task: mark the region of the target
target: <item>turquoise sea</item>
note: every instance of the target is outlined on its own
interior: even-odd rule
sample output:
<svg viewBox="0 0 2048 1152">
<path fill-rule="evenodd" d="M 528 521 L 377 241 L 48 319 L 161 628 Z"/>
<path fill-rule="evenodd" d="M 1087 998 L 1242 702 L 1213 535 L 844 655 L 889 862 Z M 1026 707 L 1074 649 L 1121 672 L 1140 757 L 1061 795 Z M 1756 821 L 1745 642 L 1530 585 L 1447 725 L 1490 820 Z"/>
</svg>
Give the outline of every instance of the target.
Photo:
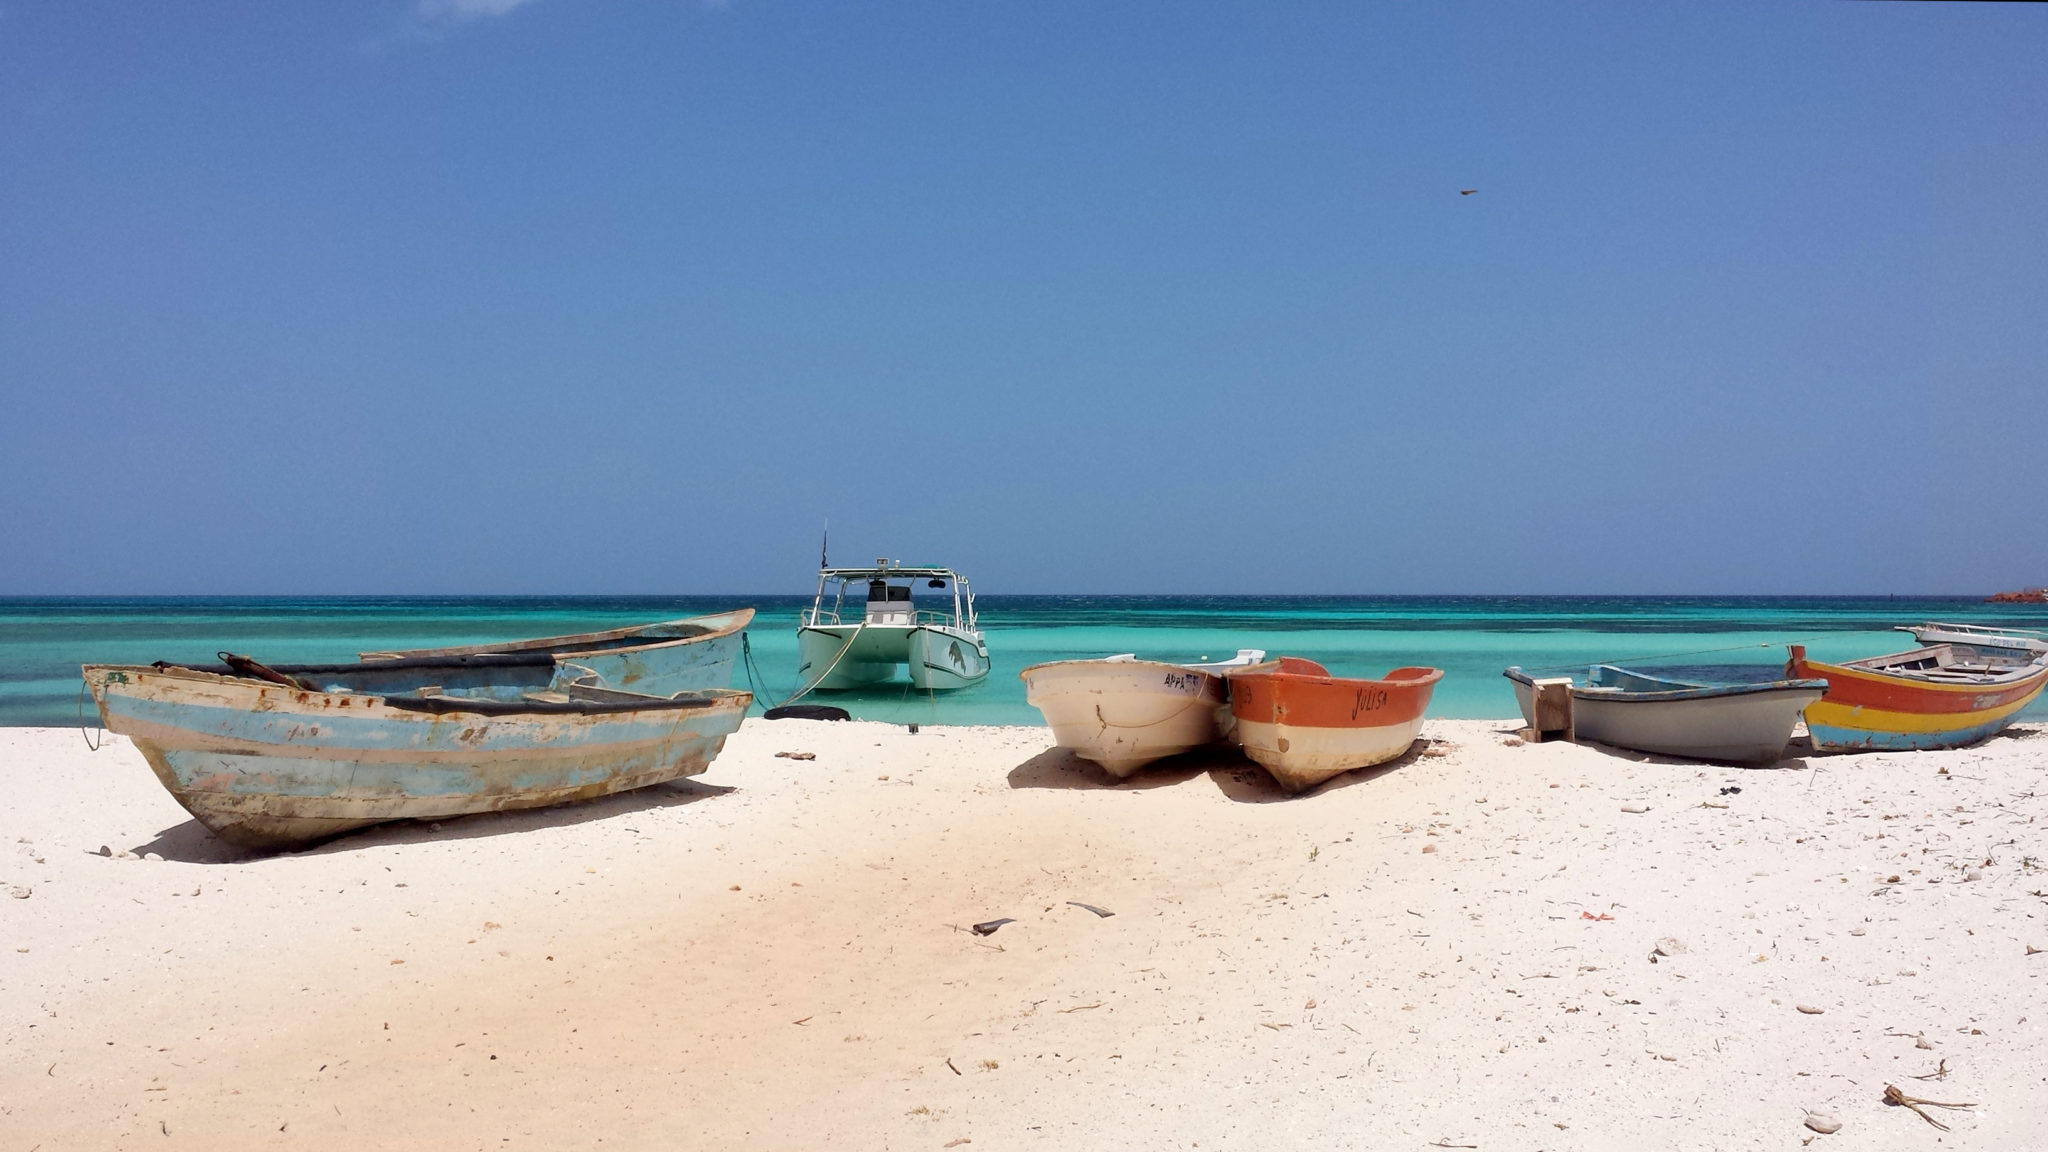
<svg viewBox="0 0 2048 1152">
<path fill-rule="evenodd" d="M 1668 668 L 1724 667 L 1736 676 L 1764 676 L 1784 659 L 1784 643 L 1803 639 L 1816 659 L 1839 660 L 1901 650 L 1913 642 L 1891 628 L 1932 619 L 2048 629 L 2048 607 L 1986 604 L 1979 598 L 1795 597 L 1473 597 L 984 596 L 977 601 L 996 670 L 982 686 L 930 697 L 902 688 L 814 696 L 866 718 L 901 723 L 1040 723 L 1015 673 L 1032 662 L 1126 652 L 1175 661 L 1223 657 L 1247 647 L 1314 658 L 1341 675 L 1376 675 L 1406 663 L 1445 668 L 1430 714 L 1455 718 L 1505 718 L 1516 714 L 1502 667 L 1563 667 L 1615 660 Z M 753 605 L 760 611 L 749 633 L 760 695 L 778 702 L 797 687 L 794 623 L 808 596 L 710 597 L 330 598 L 0 598 L 0 725 L 70 725 L 79 721 L 79 664 L 211 661 L 221 649 L 246 654 L 270 664 L 351 660 L 359 651 L 458 644 L 584 631 Z M 2048 697 L 2030 706 L 2026 719 L 2048 719 Z"/>
</svg>

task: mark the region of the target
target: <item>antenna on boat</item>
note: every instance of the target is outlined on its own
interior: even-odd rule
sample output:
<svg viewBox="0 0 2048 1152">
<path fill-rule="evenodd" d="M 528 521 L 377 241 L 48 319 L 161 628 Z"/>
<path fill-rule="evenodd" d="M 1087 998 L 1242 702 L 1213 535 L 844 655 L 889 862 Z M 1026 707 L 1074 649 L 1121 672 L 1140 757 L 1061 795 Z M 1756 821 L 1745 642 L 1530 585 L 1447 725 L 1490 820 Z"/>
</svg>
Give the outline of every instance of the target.
<svg viewBox="0 0 2048 1152">
<path fill-rule="evenodd" d="M 829 550 L 829 516 L 824 523 L 824 532 L 821 544 L 821 558 L 820 565 L 821 569 L 829 566 L 828 554 Z"/>
</svg>

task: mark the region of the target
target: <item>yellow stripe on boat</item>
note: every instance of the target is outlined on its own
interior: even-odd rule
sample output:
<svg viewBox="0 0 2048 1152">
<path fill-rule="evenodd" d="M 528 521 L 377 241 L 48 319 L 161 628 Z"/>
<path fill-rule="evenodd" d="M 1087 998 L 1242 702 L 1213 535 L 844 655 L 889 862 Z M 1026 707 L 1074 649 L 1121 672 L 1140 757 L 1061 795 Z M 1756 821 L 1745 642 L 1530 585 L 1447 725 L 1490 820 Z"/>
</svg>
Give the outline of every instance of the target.
<svg viewBox="0 0 2048 1152">
<path fill-rule="evenodd" d="M 1948 732 L 1967 729 L 1991 723 L 2019 711 L 2040 694 L 2038 690 L 1999 707 L 1967 712 L 1922 713 L 1893 711 L 1839 704 L 1823 699 L 1806 706 L 1805 715 L 1808 725 L 1907 734 Z"/>
</svg>

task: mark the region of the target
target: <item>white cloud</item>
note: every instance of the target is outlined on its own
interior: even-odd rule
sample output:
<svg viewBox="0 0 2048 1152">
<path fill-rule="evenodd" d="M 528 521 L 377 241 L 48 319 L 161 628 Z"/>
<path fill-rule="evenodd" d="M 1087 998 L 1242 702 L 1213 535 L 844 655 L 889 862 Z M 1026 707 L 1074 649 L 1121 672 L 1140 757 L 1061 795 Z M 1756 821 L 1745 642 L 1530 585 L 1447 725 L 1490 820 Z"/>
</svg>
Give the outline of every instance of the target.
<svg viewBox="0 0 2048 1152">
<path fill-rule="evenodd" d="M 451 23 L 493 16 L 502 16 L 532 0 L 419 0 L 417 14 L 422 20 Z"/>
</svg>

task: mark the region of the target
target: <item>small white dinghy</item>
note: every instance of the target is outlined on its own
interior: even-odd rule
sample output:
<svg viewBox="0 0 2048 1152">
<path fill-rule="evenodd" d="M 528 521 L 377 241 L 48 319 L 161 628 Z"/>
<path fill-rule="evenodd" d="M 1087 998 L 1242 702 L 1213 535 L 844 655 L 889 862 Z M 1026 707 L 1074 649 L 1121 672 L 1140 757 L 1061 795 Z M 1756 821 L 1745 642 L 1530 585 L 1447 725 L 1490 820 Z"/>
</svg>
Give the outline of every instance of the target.
<svg viewBox="0 0 2048 1152">
<path fill-rule="evenodd" d="M 1099 765 L 1115 777 L 1124 778 L 1153 761 L 1220 741 L 1225 736 L 1230 710 L 1224 672 L 1256 665 L 1266 658 L 1263 650 L 1245 649 L 1225 661 L 1183 664 L 1140 660 L 1133 654 L 1043 663 L 1026 668 L 1020 674 L 1026 686 L 1027 700 L 1045 716 L 1059 746 Z"/>
<path fill-rule="evenodd" d="M 1573 738 L 1638 751 L 1681 758 L 1762 765 L 1779 761 L 1805 708 L 1820 699 L 1829 686 L 1824 679 L 1780 679 L 1767 681 L 1710 683 L 1667 679 L 1607 664 L 1590 667 L 1584 682 L 1571 685 Z M 1536 726 L 1534 679 L 1517 666 L 1503 672 L 1512 683 L 1524 719 L 1532 728 Z"/>
</svg>

